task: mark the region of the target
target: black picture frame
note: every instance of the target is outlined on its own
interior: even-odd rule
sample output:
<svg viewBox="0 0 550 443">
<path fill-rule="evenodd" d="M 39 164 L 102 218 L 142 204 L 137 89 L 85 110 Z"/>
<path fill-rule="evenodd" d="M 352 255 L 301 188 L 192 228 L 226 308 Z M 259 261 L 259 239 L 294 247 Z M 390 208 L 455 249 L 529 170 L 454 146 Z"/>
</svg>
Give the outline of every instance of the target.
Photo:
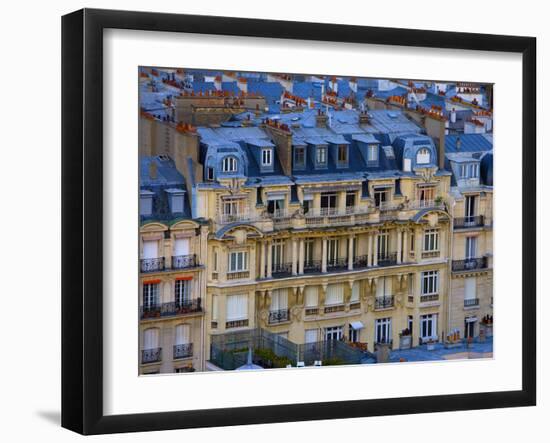
<svg viewBox="0 0 550 443">
<path fill-rule="evenodd" d="M 536 405 L 536 105 L 536 38 L 524 37 L 356 26 L 221 17 L 84 9 L 62 17 L 62 426 L 82 434 L 96 434 L 295 421 L 525 406 Z M 106 416 L 103 412 L 102 274 L 103 254 L 102 243 L 103 139 L 103 31 L 108 28 L 310 40 L 506 52 L 522 54 L 523 77 L 522 130 L 523 187 L 522 228 L 522 389 L 514 391 L 295 404 Z"/>
</svg>

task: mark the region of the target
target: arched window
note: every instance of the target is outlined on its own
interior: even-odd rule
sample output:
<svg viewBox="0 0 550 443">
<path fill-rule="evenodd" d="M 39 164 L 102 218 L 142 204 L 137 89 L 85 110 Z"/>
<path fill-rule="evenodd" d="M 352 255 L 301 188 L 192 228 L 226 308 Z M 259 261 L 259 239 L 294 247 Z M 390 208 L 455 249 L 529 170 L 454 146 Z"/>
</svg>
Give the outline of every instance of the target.
<svg viewBox="0 0 550 443">
<path fill-rule="evenodd" d="M 222 171 L 225 172 L 236 172 L 237 170 L 237 159 L 234 157 L 230 156 L 223 158 L 222 167 Z"/>
<path fill-rule="evenodd" d="M 427 148 L 422 148 L 417 151 L 417 155 L 416 162 L 418 164 L 423 164 L 430 163 L 430 150 Z"/>
</svg>

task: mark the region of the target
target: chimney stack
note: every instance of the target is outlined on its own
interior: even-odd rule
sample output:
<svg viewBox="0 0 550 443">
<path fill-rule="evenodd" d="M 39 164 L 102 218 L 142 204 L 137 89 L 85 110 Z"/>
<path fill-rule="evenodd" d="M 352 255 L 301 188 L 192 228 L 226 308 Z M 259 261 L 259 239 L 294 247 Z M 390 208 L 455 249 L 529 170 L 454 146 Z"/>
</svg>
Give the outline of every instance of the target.
<svg viewBox="0 0 550 443">
<path fill-rule="evenodd" d="M 327 117 L 326 113 L 325 115 L 319 108 L 318 113 L 316 116 L 316 127 L 326 127 L 328 118 Z"/>
</svg>

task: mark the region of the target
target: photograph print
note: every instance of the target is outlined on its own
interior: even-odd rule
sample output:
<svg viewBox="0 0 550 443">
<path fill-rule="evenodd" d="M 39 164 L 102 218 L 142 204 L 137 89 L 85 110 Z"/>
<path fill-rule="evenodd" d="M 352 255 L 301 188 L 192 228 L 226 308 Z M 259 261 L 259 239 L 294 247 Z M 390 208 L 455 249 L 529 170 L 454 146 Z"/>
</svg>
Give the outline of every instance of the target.
<svg viewBox="0 0 550 443">
<path fill-rule="evenodd" d="M 139 239 L 139 365 L 139 375 L 216 371 L 269 370 L 303 370 L 338 365 L 404 364 L 412 362 L 493 358 L 493 256 L 492 252 L 493 152 L 493 85 L 458 81 L 392 79 L 318 74 L 246 72 L 141 66 L 137 73 L 139 96 Z"/>
</svg>

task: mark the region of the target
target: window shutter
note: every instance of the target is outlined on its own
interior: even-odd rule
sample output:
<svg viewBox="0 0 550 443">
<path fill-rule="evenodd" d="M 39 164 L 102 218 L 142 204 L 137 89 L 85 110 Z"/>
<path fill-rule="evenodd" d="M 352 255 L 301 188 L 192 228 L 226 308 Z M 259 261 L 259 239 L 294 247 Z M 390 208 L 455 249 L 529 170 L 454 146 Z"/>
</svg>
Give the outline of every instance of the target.
<svg viewBox="0 0 550 443">
<path fill-rule="evenodd" d="M 318 287 L 316 286 L 307 286 L 305 290 L 305 306 L 308 307 L 317 307 L 318 305 Z"/>
<path fill-rule="evenodd" d="M 248 318 L 248 297 L 246 294 L 238 295 L 231 295 L 227 297 L 226 320 L 229 321 L 243 320 Z"/>
<path fill-rule="evenodd" d="M 271 310 L 273 311 L 287 309 L 288 307 L 288 289 L 277 289 L 272 292 L 271 306 Z"/>
<path fill-rule="evenodd" d="M 181 324 L 176 326 L 176 340 L 175 344 L 177 345 L 190 343 L 190 326 L 187 324 Z"/>
<path fill-rule="evenodd" d="M 360 295 L 360 283 L 356 281 L 356 282 L 353 283 L 352 292 L 350 301 L 353 302 L 359 301 Z"/>
<path fill-rule="evenodd" d="M 157 258 L 158 256 L 158 241 L 156 240 L 147 240 L 143 242 L 143 258 L 146 259 Z"/>
<path fill-rule="evenodd" d="M 157 328 L 149 328 L 151 329 L 146 329 L 144 332 L 144 338 L 143 349 L 154 349 L 159 347 L 159 329 Z"/>
<path fill-rule="evenodd" d="M 326 305 L 334 305 L 343 304 L 344 300 L 344 288 L 342 284 L 332 284 L 327 286 Z"/>
<path fill-rule="evenodd" d="M 175 256 L 180 256 L 189 255 L 189 250 L 190 240 L 187 238 L 179 238 L 175 240 L 174 253 Z"/>
<path fill-rule="evenodd" d="M 464 294 L 464 298 L 467 300 L 475 299 L 476 297 L 476 278 L 474 277 L 470 277 L 465 279 L 464 287 L 465 291 Z"/>
</svg>

